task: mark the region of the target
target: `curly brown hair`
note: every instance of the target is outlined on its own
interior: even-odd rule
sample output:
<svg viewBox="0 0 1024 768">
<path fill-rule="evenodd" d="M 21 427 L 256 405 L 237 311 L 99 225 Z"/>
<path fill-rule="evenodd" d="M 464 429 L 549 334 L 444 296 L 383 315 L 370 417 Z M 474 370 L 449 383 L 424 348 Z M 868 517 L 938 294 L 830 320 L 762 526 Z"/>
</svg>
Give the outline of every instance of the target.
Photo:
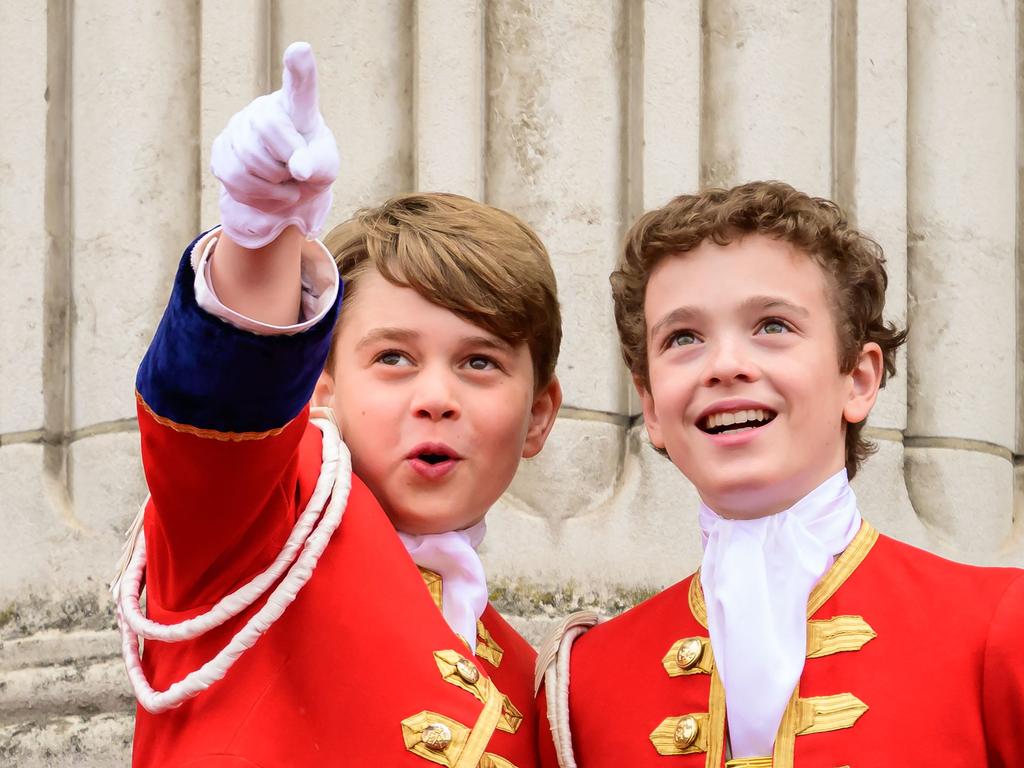
<svg viewBox="0 0 1024 768">
<path fill-rule="evenodd" d="M 360 210 L 351 218 L 334 228 L 323 240 L 336 262 L 345 287 L 339 323 L 357 294 L 360 276 L 373 269 L 392 284 L 413 289 L 423 297 L 486 330 L 514 346 L 525 342 L 531 354 L 536 392 L 546 386 L 554 376 L 561 340 L 561 320 L 556 281 L 547 250 L 536 234 L 520 219 L 502 210 L 453 193 L 414 193 L 391 198 L 378 207 Z M 334 353 L 333 345 L 326 365 L 331 368 Z"/>
<path fill-rule="evenodd" d="M 652 270 L 665 256 L 685 254 L 707 240 L 723 246 L 747 234 L 756 233 L 787 242 L 810 256 L 823 269 L 830 287 L 838 339 L 840 372 L 851 372 L 865 343 L 874 342 L 881 347 L 884 364 L 881 386 L 895 373 L 896 350 L 905 340 L 907 333 L 882 319 L 887 281 L 882 249 L 876 242 L 851 227 L 841 209 L 831 200 L 811 197 L 780 181 L 754 181 L 728 189 L 711 188 L 694 195 L 680 195 L 663 207 L 643 214 L 627 232 L 623 252 L 611 277 L 615 314 L 623 357 L 630 372 L 650 391 L 644 308 L 647 283 Z M 846 468 L 851 479 L 863 461 L 876 447 L 860 435 L 866 421 L 846 426 Z"/>
</svg>

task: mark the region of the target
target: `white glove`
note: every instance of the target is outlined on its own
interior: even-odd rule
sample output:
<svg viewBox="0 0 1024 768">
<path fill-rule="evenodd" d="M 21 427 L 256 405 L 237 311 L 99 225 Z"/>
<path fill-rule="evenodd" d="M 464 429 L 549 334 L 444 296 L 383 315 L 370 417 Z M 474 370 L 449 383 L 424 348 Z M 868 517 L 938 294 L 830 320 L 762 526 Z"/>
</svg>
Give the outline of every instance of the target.
<svg viewBox="0 0 1024 768">
<path fill-rule="evenodd" d="M 335 140 L 318 109 L 317 77 L 315 60 L 309 43 L 295 41 L 285 51 L 282 89 L 259 97 L 231 118 L 226 128 L 213 142 L 210 168 L 222 184 L 219 204 L 223 228 L 229 237 L 244 248 L 254 249 L 272 242 L 288 225 L 295 225 L 309 238 L 315 237 L 322 226 L 332 202 L 331 185 L 338 174 L 339 158 Z"/>
</svg>

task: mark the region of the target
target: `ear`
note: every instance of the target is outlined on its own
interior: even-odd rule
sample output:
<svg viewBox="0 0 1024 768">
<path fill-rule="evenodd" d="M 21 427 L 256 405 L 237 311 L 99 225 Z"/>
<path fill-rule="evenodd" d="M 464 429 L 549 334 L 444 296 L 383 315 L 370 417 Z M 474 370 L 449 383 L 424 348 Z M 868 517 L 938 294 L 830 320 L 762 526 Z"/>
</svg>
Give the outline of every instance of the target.
<svg viewBox="0 0 1024 768">
<path fill-rule="evenodd" d="M 853 369 L 847 375 L 850 381 L 850 388 L 843 412 L 843 418 L 847 423 L 856 424 L 866 419 L 876 401 L 881 384 L 883 371 L 883 354 L 878 343 L 870 342 L 863 346 Z"/>
<path fill-rule="evenodd" d="M 311 400 L 311 404 L 316 407 L 327 407 L 333 409 L 333 403 L 335 384 L 334 380 L 331 374 L 325 369 L 320 375 L 315 386 Z"/>
<path fill-rule="evenodd" d="M 553 375 L 551 381 L 535 395 L 531 409 L 526 437 L 522 454 L 523 458 L 531 458 L 538 454 L 543 447 L 556 419 L 562 400 L 562 390 L 557 377 Z"/>
<path fill-rule="evenodd" d="M 639 377 L 634 374 L 633 382 L 641 403 L 645 423 L 651 443 L 657 449 L 664 450 L 665 446 L 652 395 L 647 387 Z"/>
</svg>

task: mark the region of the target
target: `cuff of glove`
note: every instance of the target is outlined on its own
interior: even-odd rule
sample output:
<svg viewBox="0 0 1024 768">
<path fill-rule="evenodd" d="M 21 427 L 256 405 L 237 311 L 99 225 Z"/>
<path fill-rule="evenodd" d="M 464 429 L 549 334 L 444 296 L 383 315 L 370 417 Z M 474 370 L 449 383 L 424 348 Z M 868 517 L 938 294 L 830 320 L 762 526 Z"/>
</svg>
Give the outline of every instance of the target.
<svg viewBox="0 0 1024 768">
<path fill-rule="evenodd" d="M 245 248 L 256 249 L 271 243 L 287 226 L 295 226 L 310 240 L 314 239 L 320 232 L 332 204 L 333 194 L 329 187 L 313 197 L 307 199 L 287 210 L 273 213 L 264 212 L 233 199 L 222 186 L 219 203 L 223 230 L 233 241 Z"/>
</svg>

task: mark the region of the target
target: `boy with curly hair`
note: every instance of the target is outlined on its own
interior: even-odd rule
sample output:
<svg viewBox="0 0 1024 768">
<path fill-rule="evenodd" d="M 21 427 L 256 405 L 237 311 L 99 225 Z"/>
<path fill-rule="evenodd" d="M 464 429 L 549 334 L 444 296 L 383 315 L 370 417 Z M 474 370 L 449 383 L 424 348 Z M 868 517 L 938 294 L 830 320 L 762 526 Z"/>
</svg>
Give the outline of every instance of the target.
<svg viewBox="0 0 1024 768">
<path fill-rule="evenodd" d="M 861 433 L 880 388 L 895 370 L 895 354 L 905 335 L 882 319 L 887 279 L 880 247 L 850 226 L 837 206 L 777 182 L 756 182 L 684 196 L 642 216 L 630 229 L 612 284 L 622 352 L 639 394 L 650 441 L 693 483 L 702 499 L 698 515 L 705 550 L 699 572 L 620 616 L 583 634 L 597 617 L 572 616 L 539 661 L 551 738 L 542 732 L 542 764 L 583 767 L 672 765 L 741 768 L 858 765 L 1024 766 L 1024 570 L 959 565 L 881 535 L 860 514 L 849 482 L 872 449 Z"/>
</svg>

